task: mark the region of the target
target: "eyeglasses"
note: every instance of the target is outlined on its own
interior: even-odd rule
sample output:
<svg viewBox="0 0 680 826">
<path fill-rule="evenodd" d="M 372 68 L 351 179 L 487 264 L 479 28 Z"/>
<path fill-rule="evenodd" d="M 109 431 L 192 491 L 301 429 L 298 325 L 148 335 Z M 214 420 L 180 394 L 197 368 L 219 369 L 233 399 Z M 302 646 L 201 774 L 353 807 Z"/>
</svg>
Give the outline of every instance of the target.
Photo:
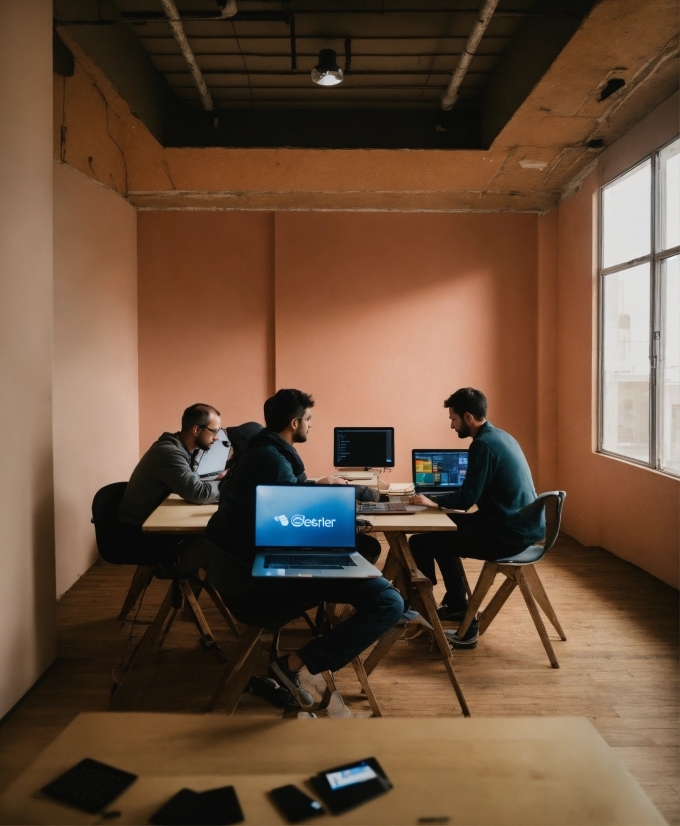
<svg viewBox="0 0 680 826">
<path fill-rule="evenodd" d="M 213 429 L 206 426 L 199 426 L 200 428 L 208 430 L 213 436 L 217 436 L 222 428 L 219 428 Z"/>
</svg>

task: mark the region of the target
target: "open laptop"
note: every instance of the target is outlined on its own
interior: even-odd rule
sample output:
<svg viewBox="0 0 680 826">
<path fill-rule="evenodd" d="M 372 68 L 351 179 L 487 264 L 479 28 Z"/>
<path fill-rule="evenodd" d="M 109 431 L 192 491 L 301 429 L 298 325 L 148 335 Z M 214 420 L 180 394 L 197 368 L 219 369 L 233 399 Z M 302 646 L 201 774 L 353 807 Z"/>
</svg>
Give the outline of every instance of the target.
<svg viewBox="0 0 680 826">
<path fill-rule="evenodd" d="M 447 493 L 456 491 L 460 489 L 466 476 L 468 464 L 468 449 L 413 449 L 412 454 L 412 464 L 413 480 L 416 493 L 421 493 L 425 495 Z"/>
<path fill-rule="evenodd" d="M 256 489 L 255 516 L 255 543 L 257 550 L 252 571 L 254 577 L 355 578 L 378 578 L 382 573 L 356 552 L 356 511 L 355 488 L 351 486 L 325 485 L 296 485 L 282 486 L 260 485 Z"/>
<path fill-rule="evenodd" d="M 360 514 L 382 514 L 386 515 L 395 514 L 407 514 L 427 510 L 426 506 L 420 505 L 411 505 L 406 502 L 363 502 L 357 504 L 357 512 Z"/>
<path fill-rule="evenodd" d="M 208 451 L 203 451 L 199 460 L 197 471 L 200 478 L 205 481 L 210 481 L 216 478 L 225 468 L 230 452 L 231 446 L 225 431 L 221 428 L 218 441 L 214 442 Z"/>
</svg>

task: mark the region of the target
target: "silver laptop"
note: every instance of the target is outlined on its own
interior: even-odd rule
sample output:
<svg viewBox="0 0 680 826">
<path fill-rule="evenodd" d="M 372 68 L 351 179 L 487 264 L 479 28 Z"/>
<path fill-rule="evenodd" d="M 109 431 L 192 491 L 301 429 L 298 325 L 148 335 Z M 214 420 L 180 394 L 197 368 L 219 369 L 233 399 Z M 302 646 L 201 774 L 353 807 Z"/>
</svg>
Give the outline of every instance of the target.
<svg viewBox="0 0 680 826">
<path fill-rule="evenodd" d="M 427 510 L 426 506 L 418 505 L 413 505 L 403 502 L 368 502 L 357 504 L 357 510 L 358 514 L 407 514 Z"/>
<path fill-rule="evenodd" d="M 203 451 L 199 460 L 197 471 L 199 477 L 205 481 L 210 481 L 216 478 L 225 469 L 231 448 L 229 440 L 225 431 L 221 428 L 218 441 L 214 442 L 208 451 Z"/>
<path fill-rule="evenodd" d="M 427 495 L 453 492 L 460 489 L 467 473 L 468 463 L 468 450 L 464 448 L 450 449 L 413 449 L 412 454 L 412 469 L 415 492 Z"/>
<path fill-rule="evenodd" d="M 300 484 L 279 486 L 261 485 L 256 487 L 255 518 L 255 543 L 257 550 L 252 571 L 254 577 L 305 578 L 376 578 L 382 576 L 381 572 L 356 552 L 356 511 L 355 488 L 350 486 Z"/>
</svg>

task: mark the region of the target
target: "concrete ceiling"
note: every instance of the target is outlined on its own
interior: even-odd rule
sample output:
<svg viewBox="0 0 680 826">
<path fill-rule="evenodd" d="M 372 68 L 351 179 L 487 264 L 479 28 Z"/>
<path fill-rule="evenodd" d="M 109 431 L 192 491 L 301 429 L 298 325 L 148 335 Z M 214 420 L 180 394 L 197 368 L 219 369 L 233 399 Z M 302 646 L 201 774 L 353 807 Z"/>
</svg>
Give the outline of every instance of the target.
<svg viewBox="0 0 680 826">
<path fill-rule="evenodd" d="M 421 151 L 397 151 L 353 144 L 341 151 L 295 149 L 296 143 L 244 150 L 223 140 L 221 130 L 228 134 L 239 114 L 277 113 L 284 122 L 289 118 L 287 104 L 266 109 L 233 107 L 210 115 L 213 142 L 181 143 L 166 140 L 165 106 L 190 123 L 204 114 L 180 99 L 166 81 L 155 51 L 152 58 L 135 30 L 149 23 L 66 24 L 56 30 L 97 85 L 135 136 L 135 146 L 127 151 L 124 136 L 119 139 L 126 157 L 125 180 L 121 190 L 138 208 L 482 210 L 546 211 L 572 190 L 597 160 L 597 155 L 678 89 L 678 0 L 598 0 L 537 80 L 525 90 L 515 74 L 514 88 L 492 80 L 510 54 L 540 52 L 542 44 L 529 37 L 525 43 L 517 34 L 528 19 L 533 25 L 545 17 L 524 14 L 523 23 L 514 17 L 515 32 L 494 67 L 489 64 L 486 91 L 475 99 L 472 93 L 453 110 L 454 119 L 475 111 L 491 137 L 484 146 L 414 148 Z M 69 125 L 69 162 L 88 173 L 93 149 L 79 139 L 76 125 Z M 397 130 L 396 109 L 376 106 L 355 111 L 383 117 Z M 340 117 L 344 109 L 306 108 L 295 111 Z M 88 0 L 72 1 L 66 12 L 81 15 Z M 153 0 L 125 0 L 126 7 L 149 9 Z M 140 118 L 157 141 L 140 140 Z M 604 100 L 602 93 L 612 78 L 621 86 Z M 401 110 L 433 116 L 438 107 Z M 210 7 L 209 0 L 195 1 L 193 9 Z M 482 100 L 488 102 L 487 116 L 482 116 Z M 64 15 L 64 0 L 59 0 L 59 14 Z M 185 135 L 201 132 L 185 126 Z M 433 23 L 424 13 L 425 26 Z M 281 100 L 291 91 L 284 87 Z M 164 35 L 165 48 L 172 48 Z"/>
</svg>

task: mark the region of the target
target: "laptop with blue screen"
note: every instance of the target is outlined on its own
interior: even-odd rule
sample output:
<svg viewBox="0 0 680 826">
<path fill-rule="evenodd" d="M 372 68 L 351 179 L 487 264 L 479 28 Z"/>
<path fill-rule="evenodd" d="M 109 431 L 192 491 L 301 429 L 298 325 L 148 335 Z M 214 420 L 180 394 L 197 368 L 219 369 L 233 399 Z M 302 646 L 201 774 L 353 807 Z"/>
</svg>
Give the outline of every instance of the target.
<svg viewBox="0 0 680 826">
<path fill-rule="evenodd" d="M 353 486 L 300 485 L 285 486 L 257 485 L 255 508 L 255 543 L 257 551 L 251 574 L 256 577 L 301 578 L 377 578 L 382 573 L 356 552 L 356 492 Z"/>
</svg>

